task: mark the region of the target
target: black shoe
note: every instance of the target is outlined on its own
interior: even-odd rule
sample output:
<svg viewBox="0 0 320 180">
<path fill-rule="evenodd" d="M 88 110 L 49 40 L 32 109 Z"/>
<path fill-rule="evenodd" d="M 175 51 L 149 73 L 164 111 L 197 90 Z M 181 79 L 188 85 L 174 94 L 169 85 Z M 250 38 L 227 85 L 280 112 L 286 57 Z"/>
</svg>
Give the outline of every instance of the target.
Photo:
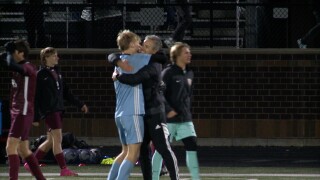
<svg viewBox="0 0 320 180">
<path fill-rule="evenodd" d="M 168 171 L 166 167 L 164 165 L 161 170 L 160 175 L 161 176 L 168 174 Z"/>
</svg>

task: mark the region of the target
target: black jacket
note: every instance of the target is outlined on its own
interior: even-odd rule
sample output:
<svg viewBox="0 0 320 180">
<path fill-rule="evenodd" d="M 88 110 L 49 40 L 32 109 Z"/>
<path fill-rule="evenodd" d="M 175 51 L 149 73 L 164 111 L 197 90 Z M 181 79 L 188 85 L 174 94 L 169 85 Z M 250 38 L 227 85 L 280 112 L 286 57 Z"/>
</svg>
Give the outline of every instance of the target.
<svg viewBox="0 0 320 180">
<path fill-rule="evenodd" d="M 37 78 L 36 94 L 35 101 L 35 121 L 45 118 L 48 113 L 62 111 L 63 113 L 65 109 L 64 106 L 64 99 L 68 101 L 72 104 L 80 108 L 85 104 L 80 102 L 71 92 L 68 87 L 65 83 L 58 68 L 57 67 L 51 68 L 47 67 L 43 67 L 38 71 Z M 57 75 L 57 80 L 54 75 L 54 70 Z"/>
<path fill-rule="evenodd" d="M 187 66 L 185 71 L 176 65 L 171 65 L 164 69 L 162 73 L 162 79 L 166 87 L 164 92 L 164 96 L 166 101 L 165 105 L 166 113 L 167 113 L 173 110 L 179 113 L 175 117 L 166 119 L 168 123 L 179 122 L 187 122 L 192 121 L 191 106 L 192 89 L 193 85 L 192 80 L 193 82 L 194 75 L 193 71 Z"/>
<path fill-rule="evenodd" d="M 160 77 L 162 69 L 162 64 L 150 61 L 149 64 L 140 69 L 137 73 L 133 74 L 127 74 L 123 73 L 116 78 L 122 83 L 132 85 L 136 85 L 142 83 L 143 87 L 143 91 L 145 102 L 145 110 L 147 115 L 149 114 L 153 114 L 161 112 L 163 113 L 164 112 L 164 108 L 162 94 L 161 83 L 161 79 Z"/>
</svg>

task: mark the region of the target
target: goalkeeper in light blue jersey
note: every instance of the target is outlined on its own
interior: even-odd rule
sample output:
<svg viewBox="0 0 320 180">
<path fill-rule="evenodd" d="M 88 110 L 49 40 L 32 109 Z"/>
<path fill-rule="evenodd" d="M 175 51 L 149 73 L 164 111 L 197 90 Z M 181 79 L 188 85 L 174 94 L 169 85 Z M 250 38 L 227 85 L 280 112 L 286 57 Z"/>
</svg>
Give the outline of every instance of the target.
<svg viewBox="0 0 320 180">
<path fill-rule="evenodd" d="M 143 92 L 142 88 L 142 84 L 132 86 L 120 83 L 119 81 L 115 81 L 114 83 L 116 94 L 116 105 L 115 120 L 122 146 L 122 151 L 116 158 L 108 174 L 108 180 L 127 180 L 133 167 L 139 156 L 141 144 L 143 140 L 144 130 L 144 126 L 143 117 L 145 113 Z M 118 46 L 122 53 L 121 55 L 112 54 L 108 56 L 108 61 L 116 65 L 115 69 L 119 74 L 124 73 L 135 73 L 144 66 L 148 64 L 151 58 L 151 55 L 138 53 L 140 50 L 140 39 L 138 35 L 128 30 L 124 30 L 118 34 L 117 41 Z M 153 57 L 153 61 L 160 61 L 157 57 Z"/>
</svg>

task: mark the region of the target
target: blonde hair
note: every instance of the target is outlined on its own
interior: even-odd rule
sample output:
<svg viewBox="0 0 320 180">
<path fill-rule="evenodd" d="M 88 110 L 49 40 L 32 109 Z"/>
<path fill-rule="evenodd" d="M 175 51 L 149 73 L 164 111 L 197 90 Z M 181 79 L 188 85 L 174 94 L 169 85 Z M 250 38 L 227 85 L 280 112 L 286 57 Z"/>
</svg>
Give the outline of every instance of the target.
<svg viewBox="0 0 320 180">
<path fill-rule="evenodd" d="M 57 51 L 55 48 L 51 47 L 47 47 L 45 48 L 40 51 L 40 60 L 42 65 L 45 66 L 46 64 L 46 58 L 58 52 Z"/>
<path fill-rule="evenodd" d="M 123 51 L 129 49 L 130 45 L 130 43 L 137 41 L 139 42 L 141 41 L 140 37 L 136 34 L 132 32 L 129 30 L 123 30 L 123 31 L 118 32 L 117 43 L 119 50 Z"/>
<path fill-rule="evenodd" d="M 187 48 L 190 49 L 190 46 L 188 44 L 180 42 L 177 42 L 171 47 L 170 52 L 170 58 L 171 62 L 176 63 L 177 59 L 177 57 L 181 55 L 183 48 Z"/>
</svg>

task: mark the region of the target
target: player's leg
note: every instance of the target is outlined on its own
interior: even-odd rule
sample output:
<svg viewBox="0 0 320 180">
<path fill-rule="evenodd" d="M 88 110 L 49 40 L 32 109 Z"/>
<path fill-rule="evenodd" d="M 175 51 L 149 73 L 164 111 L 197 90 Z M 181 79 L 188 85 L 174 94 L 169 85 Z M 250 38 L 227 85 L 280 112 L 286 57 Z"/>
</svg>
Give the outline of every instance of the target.
<svg viewBox="0 0 320 180">
<path fill-rule="evenodd" d="M 56 160 L 61 170 L 60 171 L 60 176 L 78 176 L 78 174 L 74 172 L 67 168 L 66 161 L 65 161 L 62 149 L 62 129 L 54 129 L 50 131 L 53 141 L 53 153 Z"/>
<path fill-rule="evenodd" d="M 148 123 L 150 124 L 150 132 L 152 140 L 156 150 L 160 153 L 165 163 L 170 174 L 171 179 L 179 179 L 179 175 L 178 172 L 179 172 L 177 160 L 175 155 L 171 148 L 171 146 L 168 137 L 169 139 L 169 129 L 168 131 L 167 126 L 164 122 L 164 117 L 165 119 L 164 113 L 157 113 L 159 114 L 154 114 Z M 157 166 L 155 170 L 156 171 L 160 171 Z M 160 168 L 161 166 L 162 162 L 161 164 L 160 162 Z"/>
<path fill-rule="evenodd" d="M 29 166 L 32 173 L 36 178 L 36 179 L 41 180 L 45 179 L 40 169 L 38 161 L 35 157 L 31 150 L 29 148 L 29 142 L 28 137 L 29 139 L 29 134 L 32 124 L 33 120 L 33 116 L 23 116 L 23 124 L 19 124 L 21 125 L 25 128 L 23 128 L 21 133 L 20 140 L 21 140 L 19 144 L 18 149 L 20 155 L 26 162 Z"/>
<path fill-rule="evenodd" d="M 194 126 L 192 122 L 186 122 L 180 124 L 177 129 L 177 140 L 182 140 L 186 150 L 186 160 L 187 166 L 190 172 L 192 179 L 193 180 L 198 180 L 200 179 L 199 172 L 199 166 L 197 154 L 196 131 L 195 133 L 195 131 Z"/>
<path fill-rule="evenodd" d="M 39 161 L 43 159 L 48 152 L 48 151 L 52 149 L 53 145 L 53 139 L 51 133 L 52 132 L 47 132 L 47 137 L 45 141 L 38 147 L 35 153 L 35 156 L 38 160 Z"/>
<path fill-rule="evenodd" d="M 115 180 L 117 178 L 120 166 L 123 161 L 127 155 L 128 151 L 128 146 L 123 144 L 122 145 L 122 150 L 120 154 L 116 157 L 114 162 L 111 167 L 108 175 L 107 180 Z"/>
<path fill-rule="evenodd" d="M 9 132 L 9 136 L 7 139 L 6 148 L 6 152 L 8 157 L 9 169 L 9 179 L 17 180 L 18 179 L 18 175 L 20 163 L 20 159 L 18 153 L 18 147 L 21 140 L 20 139 L 23 131 L 24 126 L 23 128 L 24 123 L 23 119 L 23 115 L 17 114 L 11 114 L 11 126 Z"/>
<path fill-rule="evenodd" d="M 18 175 L 20 163 L 20 161 L 17 150 L 19 145 L 20 139 L 13 137 L 8 137 L 6 147 L 6 152 L 8 157 L 9 171 L 9 179 L 16 180 L 18 179 Z"/>
<path fill-rule="evenodd" d="M 40 145 L 37 149 L 34 154 L 35 158 L 39 161 L 38 162 L 42 160 L 46 155 L 50 149 L 52 149 L 53 144 L 52 135 L 51 137 L 51 132 L 47 132 L 47 137 L 45 141 L 41 144 Z M 25 162 L 24 166 L 25 170 L 29 171 L 30 173 L 30 168 L 27 162 L 26 164 Z"/>
<path fill-rule="evenodd" d="M 117 177 L 121 164 L 127 155 L 128 149 L 126 140 L 125 131 L 124 127 L 122 126 L 121 119 L 122 118 L 118 117 L 114 119 L 118 130 L 120 141 L 122 145 L 122 150 L 120 154 L 116 157 L 114 163 L 113 163 L 111 168 L 108 174 L 107 180 L 115 180 Z"/>
<path fill-rule="evenodd" d="M 139 157 L 141 144 L 143 140 L 144 131 L 144 127 L 143 116 L 139 116 L 135 115 L 133 116 L 127 116 L 121 117 L 121 123 L 125 130 L 126 140 L 128 148 L 128 152 L 127 155 L 124 160 L 121 164 L 118 174 L 117 179 L 125 180 L 129 178 L 131 171 L 133 168 L 138 158 Z"/>
<path fill-rule="evenodd" d="M 35 176 L 37 180 L 43 180 L 45 179 L 40 169 L 38 161 L 35 157 L 32 152 L 29 148 L 29 142 L 28 140 L 24 140 L 19 143 L 19 153 L 22 158 L 25 159 L 26 163 L 29 165 L 30 169 L 30 170 L 34 176 Z"/>
<path fill-rule="evenodd" d="M 143 176 L 143 179 L 152 179 L 152 175 L 151 160 L 151 155 L 150 140 L 149 127 L 147 121 L 148 116 L 145 116 L 144 119 L 144 130 L 145 128 L 144 134 L 144 138 L 142 144 L 141 143 L 139 162 L 140 160 L 140 165 Z"/>
</svg>

